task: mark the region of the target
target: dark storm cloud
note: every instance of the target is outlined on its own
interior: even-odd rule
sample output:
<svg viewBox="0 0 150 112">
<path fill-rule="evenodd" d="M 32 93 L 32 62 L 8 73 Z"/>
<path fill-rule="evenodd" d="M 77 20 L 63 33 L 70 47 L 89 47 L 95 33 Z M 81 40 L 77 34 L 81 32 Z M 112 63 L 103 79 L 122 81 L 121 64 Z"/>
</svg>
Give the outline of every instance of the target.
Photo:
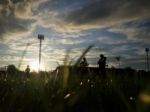
<svg viewBox="0 0 150 112">
<path fill-rule="evenodd" d="M 10 17 L 12 18 L 8 17 L 3 17 L 1 18 L 0 16 L 0 39 L 3 38 L 4 40 L 4 36 L 8 33 L 16 33 L 28 31 L 28 25 L 23 23 L 28 23 L 28 21 L 23 21 L 15 19 L 17 18 Z"/>
<path fill-rule="evenodd" d="M 5 35 L 12 33 L 14 33 L 15 34 L 29 31 L 31 28 L 31 26 L 34 21 L 34 19 L 30 17 L 34 16 L 33 15 L 33 9 L 38 7 L 41 3 L 45 2 L 46 0 L 43 1 L 39 0 L 0 0 L 0 39 L 4 39 Z"/>
<path fill-rule="evenodd" d="M 25 24 L 24 24 L 25 22 L 26 24 L 27 20 L 22 20 L 16 17 L 15 14 L 15 7 L 18 2 L 20 2 L 20 3 L 24 1 L 22 0 L 1 0 L 0 3 L 0 38 L 4 38 L 4 36 L 8 33 L 15 33 L 20 32 L 27 31 L 28 27 L 27 26 L 29 25 Z"/>
<path fill-rule="evenodd" d="M 84 6 L 79 8 L 79 9 L 72 11 L 66 15 L 66 16 L 65 20 L 71 23 L 78 24 L 76 25 L 91 23 L 100 21 L 101 22 L 108 18 L 115 20 L 138 18 L 145 17 L 149 17 L 150 15 L 150 1 L 148 0 L 91 0 L 91 1 L 86 3 Z"/>
<path fill-rule="evenodd" d="M 145 19 L 141 20 L 128 22 L 120 25 L 118 25 L 114 26 L 109 29 L 110 31 L 116 33 L 114 32 L 126 35 L 126 37 L 130 40 L 132 40 L 140 42 L 146 45 L 146 44 L 149 45 L 150 43 L 150 37 L 149 39 L 150 35 L 150 20 L 148 19 L 143 20 Z"/>
</svg>

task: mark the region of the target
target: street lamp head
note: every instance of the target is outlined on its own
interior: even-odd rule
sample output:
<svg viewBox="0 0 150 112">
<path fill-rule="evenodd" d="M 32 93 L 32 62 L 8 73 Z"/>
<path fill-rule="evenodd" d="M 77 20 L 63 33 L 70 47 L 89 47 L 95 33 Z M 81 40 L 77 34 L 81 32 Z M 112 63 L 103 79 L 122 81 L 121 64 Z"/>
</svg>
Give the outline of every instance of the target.
<svg viewBox="0 0 150 112">
<path fill-rule="evenodd" d="M 149 48 L 145 48 L 145 51 L 148 52 L 149 52 Z"/>
<path fill-rule="evenodd" d="M 43 40 L 44 40 L 44 35 L 40 34 L 38 34 L 38 39 Z"/>
</svg>

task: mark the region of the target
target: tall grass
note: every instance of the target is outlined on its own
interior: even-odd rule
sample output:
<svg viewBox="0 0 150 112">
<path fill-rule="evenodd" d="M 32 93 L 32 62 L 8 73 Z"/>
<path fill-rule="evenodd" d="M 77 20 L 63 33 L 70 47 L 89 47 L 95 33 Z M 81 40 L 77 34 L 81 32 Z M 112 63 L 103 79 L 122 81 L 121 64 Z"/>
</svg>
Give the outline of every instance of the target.
<svg viewBox="0 0 150 112">
<path fill-rule="evenodd" d="M 27 44 L 24 51 L 23 52 L 20 60 L 18 65 L 18 69 L 20 69 L 21 66 L 25 55 L 26 55 L 28 48 L 30 45 L 30 43 L 27 43 Z"/>
<path fill-rule="evenodd" d="M 150 88 L 149 78 L 136 78 L 128 76 L 128 73 L 121 73 L 118 76 L 111 71 L 107 71 L 107 78 L 105 79 L 100 78 L 96 72 L 89 72 L 85 74 L 80 72 L 77 66 L 81 60 L 92 47 L 93 46 L 89 46 L 83 53 L 74 66 L 70 67 L 69 56 L 69 51 L 67 54 L 64 61 L 64 66 L 59 68 L 59 72 L 51 72 L 31 73 L 29 78 L 24 73 L 20 72 L 17 73 L 17 76 L 13 76 L 13 73 L 8 75 L 8 77 L 0 79 L 0 112 L 59 112 L 149 112 L 149 105 L 150 101 L 145 101 L 144 97 L 148 96 L 150 95 Z M 81 80 L 80 75 L 84 75 Z M 137 75 L 137 73 L 134 74 Z"/>
</svg>

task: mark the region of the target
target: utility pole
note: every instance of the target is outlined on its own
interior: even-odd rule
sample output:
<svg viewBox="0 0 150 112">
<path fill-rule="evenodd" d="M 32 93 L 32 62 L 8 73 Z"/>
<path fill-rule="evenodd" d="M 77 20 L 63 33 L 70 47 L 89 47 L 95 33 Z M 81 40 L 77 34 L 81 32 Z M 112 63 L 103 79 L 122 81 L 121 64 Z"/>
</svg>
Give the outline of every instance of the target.
<svg viewBox="0 0 150 112">
<path fill-rule="evenodd" d="M 42 44 L 42 40 L 44 40 L 44 35 L 40 34 L 38 34 L 38 38 L 40 41 L 39 54 L 39 73 L 40 71 L 41 67 L 40 69 L 41 61 L 41 50 Z"/>
<path fill-rule="evenodd" d="M 146 55 L 147 61 L 147 71 L 149 71 L 149 57 L 148 52 L 149 54 L 149 48 L 145 48 Z"/>
</svg>

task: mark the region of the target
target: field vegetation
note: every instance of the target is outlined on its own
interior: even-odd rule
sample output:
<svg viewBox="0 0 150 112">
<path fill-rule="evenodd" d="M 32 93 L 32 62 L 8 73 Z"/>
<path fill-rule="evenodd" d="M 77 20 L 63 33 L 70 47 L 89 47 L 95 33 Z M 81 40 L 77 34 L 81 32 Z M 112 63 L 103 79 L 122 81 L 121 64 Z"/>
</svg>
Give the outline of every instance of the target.
<svg viewBox="0 0 150 112">
<path fill-rule="evenodd" d="M 88 68 L 86 73 L 81 72 L 78 66 L 79 63 L 85 54 L 89 51 L 90 47 L 89 47 L 77 61 L 73 66 L 70 66 L 71 62 L 68 61 L 68 55 L 65 59 L 64 66 L 60 66 L 55 70 L 50 72 L 46 72 L 42 71 L 38 73 L 32 71 L 29 76 L 25 73 L 17 70 L 12 69 L 13 67 L 8 71 L 7 76 L 3 75 L 0 79 L 0 112 L 150 112 L 150 73 L 142 71 L 140 72 L 135 70 L 129 69 L 107 69 L 107 74 L 106 78 L 102 78 L 99 74 L 97 68 Z"/>
</svg>

